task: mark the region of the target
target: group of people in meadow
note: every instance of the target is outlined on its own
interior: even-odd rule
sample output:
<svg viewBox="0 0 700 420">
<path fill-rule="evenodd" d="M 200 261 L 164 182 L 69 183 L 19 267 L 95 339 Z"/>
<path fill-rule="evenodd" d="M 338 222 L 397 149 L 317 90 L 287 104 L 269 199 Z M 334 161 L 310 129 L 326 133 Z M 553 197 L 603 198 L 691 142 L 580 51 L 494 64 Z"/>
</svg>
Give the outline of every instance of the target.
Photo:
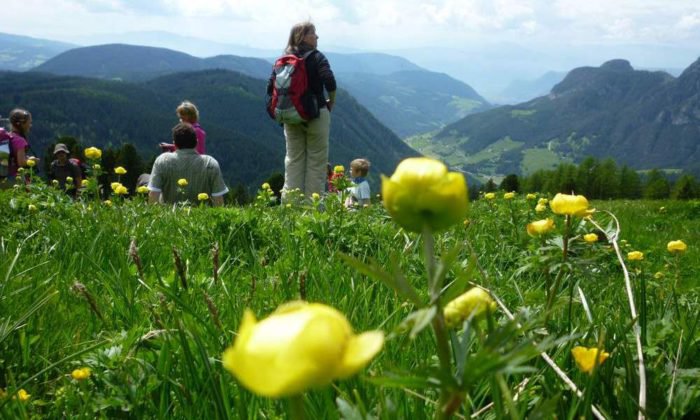
<svg viewBox="0 0 700 420">
<path fill-rule="evenodd" d="M 324 54 L 317 50 L 318 36 L 314 25 L 308 21 L 292 26 L 284 54 L 297 57 L 304 62 L 308 95 L 316 107 L 313 117 L 298 123 L 284 122 L 283 127 L 286 145 L 284 186 L 282 190 L 282 202 L 286 200 L 287 192 L 296 191 L 309 198 L 317 194 L 338 192 L 338 185 L 328 163 L 331 114 L 335 104 L 336 82 L 328 61 Z M 218 161 L 206 153 L 206 133 L 199 123 L 199 111 L 192 102 L 184 101 L 175 109 L 180 122 L 172 128 L 172 143 L 160 143 L 161 155 L 155 160 L 151 173 L 139 176 L 138 185 L 148 187 L 149 203 L 172 203 L 183 201 L 198 202 L 204 193 L 213 206 L 223 205 L 225 195 L 228 191 Z M 0 186 L 6 188 L 22 179 L 21 168 L 35 166 L 39 161 L 29 144 L 28 137 L 32 124 L 32 114 L 25 109 L 17 108 L 10 112 L 8 130 L 0 128 L 0 138 L 7 146 L 4 150 L 0 148 Z M 49 180 L 75 197 L 85 176 L 84 164 L 71 156 L 67 145 L 60 143 L 54 146 L 53 158 L 48 175 Z M 343 185 L 342 190 L 347 192 L 346 206 L 350 207 L 370 205 L 370 188 L 366 178 L 371 164 L 367 159 L 355 159 L 350 164 L 351 185 Z M 276 72 L 274 68 L 268 83 L 268 95 L 274 88 Z"/>
</svg>

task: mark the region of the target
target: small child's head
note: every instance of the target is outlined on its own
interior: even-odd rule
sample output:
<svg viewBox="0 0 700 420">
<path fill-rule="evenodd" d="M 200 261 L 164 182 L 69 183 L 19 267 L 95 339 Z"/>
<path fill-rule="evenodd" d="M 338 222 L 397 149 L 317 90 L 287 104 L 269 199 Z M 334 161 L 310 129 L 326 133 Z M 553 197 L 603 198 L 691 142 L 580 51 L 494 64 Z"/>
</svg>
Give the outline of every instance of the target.
<svg viewBox="0 0 700 420">
<path fill-rule="evenodd" d="M 370 166 L 370 162 L 366 159 L 360 158 L 354 160 L 350 163 L 351 173 L 351 177 L 366 177 L 368 173 Z"/>
<path fill-rule="evenodd" d="M 31 114 L 27 111 L 23 109 L 19 108 L 15 108 L 10 112 L 9 116 L 9 120 L 12 127 L 12 131 L 16 132 L 24 137 L 28 134 L 31 128 L 32 123 L 32 119 Z"/>
<path fill-rule="evenodd" d="M 179 118 L 184 122 L 192 124 L 198 122 L 199 118 L 199 113 L 197 107 L 192 103 L 188 101 L 184 101 L 177 107 L 176 112 Z"/>
</svg>

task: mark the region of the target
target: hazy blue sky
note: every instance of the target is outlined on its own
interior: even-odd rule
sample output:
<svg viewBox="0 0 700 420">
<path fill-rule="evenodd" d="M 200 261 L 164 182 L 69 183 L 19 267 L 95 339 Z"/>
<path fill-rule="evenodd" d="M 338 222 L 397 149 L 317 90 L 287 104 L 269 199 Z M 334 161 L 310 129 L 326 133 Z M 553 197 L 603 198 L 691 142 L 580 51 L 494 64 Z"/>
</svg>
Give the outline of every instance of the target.
<svg viewBox="0 0 700 420">
<path fill-rule="evenodd" d="M 677 74 L 700 57 L 700 0 L 351 0 L 143 0 L 2 0 L 3 22 L 0 31 L 85 45 L 117 42 L 170 48 L 199 56 L 230 54 L 271 58 L 283 49 L 291 26 L 297 22 L 309 19 L 316 23 L 320 50 L 340 52 L 379 51 L 402 56 L 427 69 L 446 73 L 465 82 L 495 101 L 508 101 L 500 93 L 514 80 L 534 80 L 549 71 L 566 72 L 578 66 L 597 66 L 613 58 L 627 58 L 636 69 L 664 69 Z M 209 40 L 203 43 L 192 38 Z"/>
<path fill-rule="evenodd" d="M 322 0 L 100 0 L 2 0 L 3 32 L 68 41 L 84 40 L 88 34 L 162 30 L 224 42 L 262 48 L 278 48 L 287 36 L 289 27 L 295 22 L 310 18 L 317 26 L 322 44 L 377 50 L 440 45 L 447 47 L 490 41 L 513 42 L 526 45 L 534 49 L 546 44 L 662 44 L 691 47 L 700 45 L 700 0 L 449 0 L 437 1 L 415 0 L 360 0 L 344 1 Z"/>
</svg>

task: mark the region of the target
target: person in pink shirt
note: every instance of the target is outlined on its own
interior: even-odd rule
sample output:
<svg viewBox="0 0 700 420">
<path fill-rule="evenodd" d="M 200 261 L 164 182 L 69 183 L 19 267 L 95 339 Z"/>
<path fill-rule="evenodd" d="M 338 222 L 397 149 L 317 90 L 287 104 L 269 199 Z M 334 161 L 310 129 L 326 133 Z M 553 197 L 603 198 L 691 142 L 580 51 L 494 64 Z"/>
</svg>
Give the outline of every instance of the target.
<svg viewBox="0 0 700 420">
<path fill-rule="evenodd" d="M 33 160 L 38 161 L 39 159 L 33 156 L 28 156 L 29 144 L 27 138 L 32 126 L 32 118 L 30 113 L 23 109 L 17 108 L 10 111 L 9 119 L 11 127 L 9 133 L 4 129 L 0 128 L 0 136 L 10 138 L 11 154 L 9 160 L 7 181 L 13 182 L 18 174 L 18 168 L 27 166 L 27 160 Z"/>
<path fill-rule="evenodd" d="M 188 101 L 184 101 L 177 107 L 176 111 L 177 115 L 181 122 L 189 123 L 194 128 L 197 138 L 197 143 L 195 150 L 198 154 L 202 155 L 206 154 L 206 132 L 204 131 L 199 123 L 199 112 L 196 106 L 192 103 Z M 176 148 L 174 144 L 164 143 L 160 143 L 161 150 L 170 152 L 175 151 Z"/>
</svg>

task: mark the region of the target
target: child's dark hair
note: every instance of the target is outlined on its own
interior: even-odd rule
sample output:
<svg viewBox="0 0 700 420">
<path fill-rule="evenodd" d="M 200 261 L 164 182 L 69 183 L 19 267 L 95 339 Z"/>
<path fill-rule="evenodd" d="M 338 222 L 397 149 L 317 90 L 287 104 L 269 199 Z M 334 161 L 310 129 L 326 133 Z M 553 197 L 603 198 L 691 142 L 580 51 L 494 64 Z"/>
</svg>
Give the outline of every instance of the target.
<svg viewBox="0 0 700 420">
<path fill-rule="evenodd" d="M 351 169 L 356 169 L 361 173 L 359 174 L 363 177 L 367 176 L 368 172 L 370 168 L 370 162 L 366 159 L 360 158 L 352 161 L 350 165 Z"/>
<path fill-rule="evenodd" d="M 196 147 L 197 143 L 197 139 L 196 134 L 192 126 L 188 123 L 179 123 L 172 129 L 173 141 L 178 149 L 192 149 Z"/>
<path fill-rule="evenodd" d="M 24 129 L 24 123 L 29 120 L 31 120 L 31 114 L 27 110 L 19 108 L 15 108 L 10 112 L 9 116 L 9 120 L 13 130 L 18 133 L 24 137 L 27 134 Z"/>
</svg>

